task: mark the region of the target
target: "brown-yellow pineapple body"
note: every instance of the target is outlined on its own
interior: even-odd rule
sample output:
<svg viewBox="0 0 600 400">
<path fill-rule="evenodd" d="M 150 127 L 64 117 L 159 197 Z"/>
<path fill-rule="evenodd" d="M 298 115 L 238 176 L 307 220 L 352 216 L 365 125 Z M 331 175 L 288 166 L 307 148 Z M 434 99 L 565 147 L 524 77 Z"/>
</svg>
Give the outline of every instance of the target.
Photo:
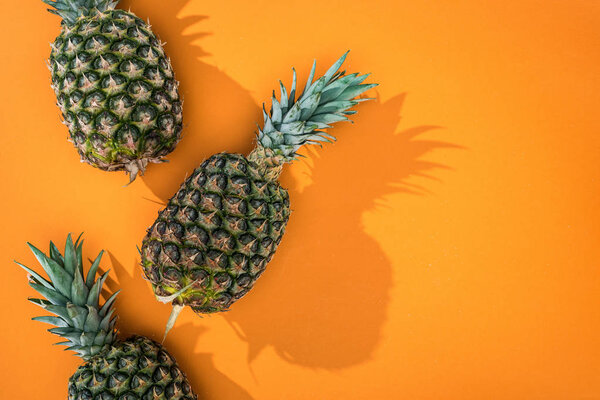
<svg viewBox="0 0 600 400">
<path fill-rule="evenodd" d="M 273 255 L 282 237 L 290 213 L 288 192 L 276 182 L 266 178 L 259 165 L 238 154 L 221 153 L 214 155 L 207 160 L 186 180 L 148 231 L 142 247 L 144 273 L 152 283 L 157 296 L 166 297 L 179 293 L 173 303 L 188 305 L 200 313 L 223 311 L 250 290 Z"/>
<path fill-rule="evenodd" d="M 148 24 L 130 12 L 113 8 L 116 2 L 110 3 L 105 0 L 96 0 L 86 6 L 82 0 L 76 0 L 82 4 L 72 15 L 61 13 L 64 18 L 60 35 L 53 42 L 48 65 L 52 74 L 52 84 L 63 119 L 69 130 L 70 137 L 78 151 L 82 161 L 106 171 L 123 170 L 129 172 L 132 179 L 143 172 L 149 162 L 161 162 L 163 157 L 174 150 L 181 136 L 182 124 L 182 105 L 172 67 L 162 45 Z M 64 0 L 55 1 L 45 1 L 62 10 L 72 6 Z"/>
<path fill-rule="evenodd" d="M 68 400 L 98 399 L 103 400 L 113 399 L 134 400 L 140 399 L 163 400 L 194 400 L 198 398 L 193 394 L 186 377 L 172 357 L 160 344 L 148 338 L 141 336 L 134 336 L 122 341 L 118 341 L 79 367 L 69 380 Z"/>
</svg>

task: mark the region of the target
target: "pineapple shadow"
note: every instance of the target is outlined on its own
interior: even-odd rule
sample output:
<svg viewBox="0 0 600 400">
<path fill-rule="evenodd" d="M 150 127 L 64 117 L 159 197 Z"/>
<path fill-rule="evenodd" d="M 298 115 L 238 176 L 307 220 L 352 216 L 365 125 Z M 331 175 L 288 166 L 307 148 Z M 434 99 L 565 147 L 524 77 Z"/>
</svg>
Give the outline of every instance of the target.
<svg viewBox="0 0 600 400">
<path fill-rule="evenodd" d="M 365 232 L 362 220 L 364 212 L 374 209 L 385 196 L 399 193 L 427 195 L 425 185 L 435 171 L 448 167 L 422 158 L 435 150 L 461 147 L 445 142 L 431 139 L 434 126 L 420 126 L 397 131 L 405 95 L 398 95 L 383 103 L 378 99 L 359 105 L 354 124 L 341 125 L 331 131 L 339 139 L 335 145 L 306 151 L 307 161 L 293 167 L 306 169 L 313 182 L 301 190 L 290 189 L 292 212 L 286 233 L 276 254 L 252 292 L 235 304 L 225 316 L 241 338 L 248 343 L 248 363 L 252 362 L 264 348 L 271 347 L 284 359 L 291 363 L 314 368 L 337 369 L 359 364 L 371 358 L 377 347 L 386 317 L 393 274 L 402 274 L 401 270 L 393 272 L 391 262 L 375 239 Z M 407 177 L 423 176 L 421 186 L 407 183 Z M 285 186 L 294 187 L 288 169 L 283 178 Z"/>
<path fill-rule="evenodd" d="M 117 326 L 122 338 L 137 334 L 146 336 L 158 342 L 162 341 L 162 333 L 156 330 L 156 321 L 164 321 L 168 318 L 169 308 L 157 302 L 142 276 L 141 270 L 137 262 L 134 266 L 132 275 L 109 251 L 109 256 L 112 270 L 105 283 L 105 289 L 104 296 L 122 288 L 117 299 L 116 307 L 118 318 Z M 189 323 L 177 324 L 177 328 L 172 330 L 164 344 L 168 351 L 175 359 L 188 378 L 193 389 L 200 399 L 218 399 L 253 400 L 248 392 L 216 368 L 211 353 L 194 353 L 193 350 L 207 328 Z M 107 268 L 98 268 L 104 272 Z M 120 307 L 125 303 L 129 307 Z"/>
<path fill-rule="evenodd" d="M 248 363 L 252 362 L 264 349 L 271 347 L 284 359 L 291 363 L 314 368 L 337 369 L 359 364 L 371 358 L 378 344 L 386 317 L 393 274 L 392 263 L 375 239 L 366 233 L 362 222 L 363 214 L 375 208 L 386 196 L 394 194 L 428 195 L 427 183 L 435 179 L 434 172 L 448 167 L 422 158 L 435 150 L 461 148 L 454 144 L 430 139 L 435 126 L 419 126 L 398 131 L 398 126 L 405 95 L 398 95 L 382 103 L 379 99 L 358 105 L 354 124 L 345 124 L 331 130 L 340 142 L 322 149 L 305 151 L 308 159 L 291 167 L 307 170 L 313 183 L 303 188 L 294 188 L 295 182 L 287 166 L 282 176 L 282 185 L 290 189 L 292 215 L 282 242 L 274 258 L 251 292 L 235 304 L 224 317 L 248 345 Z M 149 166 L 142 180 L 157 197 L 166 203 L 187 176 L 206 158 L 221 151 L 248 154 L 254 143 L 254 125 L 262 119 L 261 110 L 246 90 L 223 71 L 201 60 L 207 55 L 196 42 L 212 33 L 185 33 L 209 17 L 205 16 L 178 16 L 190 0 L 151 0 L 136 2 L 125 0 L 120 7 L 129 7 L 142 18 L 149 18 L 154 30 L 166 44 L 165 49 L 171 59 L 184 101 L 184 128 L 182 140 L 174 152 L 168 155 L 169 163 Z M 184 354 L 197 327 L 176 326 L 169 336 L 169 343 L 175 343 L 174 337 L 181 338 L 184 347 L 179 354 Z M 202 369 L 195 365 L 185 369 L 192 381 L 203 382 Z M 246 392 L 234 385 L 229 398 L 249 398 Z M 211 370 L 210 355 L 198 355 L 199 364 Z M 164 321 L 167 316 L 161 305 L 157 304 L 156 314 Z M 136 277 L 131 284 L 147 285 L 141 277 Z M 421 176 L 417 185 L 407 179 Z M 145 305 L 156 303 L 153 297 Z"/>
<path fill-rule="evenodd" d="M 202 61 L 201 58 L 209 55 L 195 42 L 212 34 L 208 32 L 198 32 L 197 25 L 210 17 L 199 15 L 179 17 L 179 15 L 191 0 L 146 0 L 142 2 L 134 2 L 127 0 L 120 4 L 121 9 L 131 7 L 134 12 L 143 19 L 149 19 L 154 31 L 165 44 L 165 50 L 171 60 L 183 99 L 183 115 L 184 127 L 181 141 L 175 150 L 166 157 L 170 162 L 150 165 L 141 179 L 157 197 L 166 201 L 174 194 L 187 175 L 193 171 L 205 159 L 213 154 L 225 151 L 247 153 L 251 150 L 254 135 L 252 128 L 261 116 L 261 110 L 251 97 L 248 91 L 218 68 Z M 233 119 L 231 112 L 236 113 Z"/>
</svg>

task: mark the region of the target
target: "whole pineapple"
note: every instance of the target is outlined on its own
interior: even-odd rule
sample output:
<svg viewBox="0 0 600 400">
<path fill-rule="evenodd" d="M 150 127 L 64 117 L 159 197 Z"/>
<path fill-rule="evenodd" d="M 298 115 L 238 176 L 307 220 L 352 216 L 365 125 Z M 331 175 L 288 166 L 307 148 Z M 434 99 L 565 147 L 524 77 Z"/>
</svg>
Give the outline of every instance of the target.
<svg viewBox="0 0 600 400">
<path fill-rule="evenodd" d="M 113 294 L 100 307 L 99 298 L 108 270 L 96 280 L 96 274 L 102 255 L 102 251 L 92 264 L 86 276 L 83 271 L 82 252 L 83 240 L 73 243 L 70 234 L 67 238 L 64 256 L 51 241 L 49 257 L 29 243 L 29 246 L 48 275 L 49 280 L 24 265 L 17 263 L 29 273 L 29 284 L 45 298 L 41 299 L 31 298 L 29 300 L 56 316 L 40 316 L 32 319 L 54 325 L 49 331 L 65 339 L 60 344 L 66 345 L 85 361 L 69 379 L 68 396 L 69 400 L 97 399 L 101 400 L 112 399 L 198 399 L 193 393 L 186 377 L 175 361 L 160 344 L 141 336 L 134 336 L 124 340 L 118 340 L 115 327 L 114 302 L 118 292 Z"/>
<path fill-rule="evenodd" d="M 61 33 L 51 45 L 51 52 L 48 64 L 52 75 L 52 86 L 65 123 L 68 127 L 70 136 L 81 157 L 81 161 L 106 171 L 124 170 L 129 173 L 131 182 L 138 174 L 143 174 L 148 162 L 161 162 L 163 157 L 172 151 L 180 139 L 182 127 L 182 105 L 170 61 L 166 56 L 161 43 L 154 34 L 148 24 L 130 12 L 114 9 L 119 0 L 42 0 L 53 8 L 50 12 L 58 15 L 63 19 Z"/>
<path fill-rule="evenodd" d="M 290 93 L 280 84 L 281 95 L 278 101 L 273 94 L 271 111 L 268 115 L 263 107 L 264 125 L 257 135 L 257 147 L 247 156 L 225 153 L 213 155 L 191 174 L 161 212 L 144 239 L 141 252 L 144 273 L 151 283 L 158 299 L 165 302 L 172 301 L 174 308 L 167 330 L 183 306 L 188 305 L 197 313 L 208 313 L 224 311 L 251 289 L 273 255 L 283 235 L 290 213 L 289 194 L 277 181 L 284 163 L 294 161 L 301 145 L 333 141 L 333 137 L 322 130 L 356 112 L 348 109 L 365 99 L 354 98 L 376 84 L 362 84 L 368 75 L 349 74 L 339 70 L 346 57 L 347 52 L 320 78 L 313 82 L 315 63 L 303 92 L 296 101 L 296 75 L 295 70 Z"/>
</svg>

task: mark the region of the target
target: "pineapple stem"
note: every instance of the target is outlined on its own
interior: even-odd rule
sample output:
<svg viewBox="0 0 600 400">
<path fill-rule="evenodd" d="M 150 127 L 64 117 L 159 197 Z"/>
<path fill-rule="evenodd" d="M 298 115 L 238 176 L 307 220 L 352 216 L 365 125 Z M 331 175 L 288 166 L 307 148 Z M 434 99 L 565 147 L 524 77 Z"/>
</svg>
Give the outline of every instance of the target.
<svg viewBox="0 0 600 400">
<path fill-rule="evenodd" d="M 137 176 L 143 176 L 146 168 L 148 164 L 149 159 L 137 159 L 127 163 L 124 167 L 125 171 L 129 174 L 129 182 L 125 186 L 129 185 L 135 180 Z M 157 161 L 151 160 L 149 160 L 155 162 Z"/>
<path fill-rule="evenodd" d="M 261 174 L 270 181 L 276 181 L 281 173 L 284 165 L 287 162 L 284 157 L 275 154 L 275 152 L 271 149 L 264 147 L 259 143 L 251 153 L 247 157 L 249 161 L 256 163 Z"/>
</svg>

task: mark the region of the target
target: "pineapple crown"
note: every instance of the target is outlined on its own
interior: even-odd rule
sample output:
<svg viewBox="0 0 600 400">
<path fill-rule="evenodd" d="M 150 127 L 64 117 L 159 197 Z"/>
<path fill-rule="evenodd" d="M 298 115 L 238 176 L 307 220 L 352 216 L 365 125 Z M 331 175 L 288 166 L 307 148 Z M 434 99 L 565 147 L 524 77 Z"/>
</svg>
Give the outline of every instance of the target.
<svg viewBox="0 0 600 400">
<path fill-rule="evenodd" d="M 49 280 L 43 277 L 35 271 L 22 264 L 14 261 L 29 273 L 29 285 L 45 298 L 40 299 L 36 298 L 28 298 L 31 302 L 56 315 L 34 317 L 33 320 L 44 322 L 56 326 L 48 331 L 67 340 L 56 344 L 67 345 L 67 350 L 72 350 L 85 360 L 89 359 L 99 353 L 108 345 L 112 344 L 116 338 L 114 310 L 113 306 L 118 292 L 112 294 L 101 307 L 99 299 L 103 284 L 108 275 L 108 271 L 101 275 L 99 279 L 95 279 L 97 271 L 103 252 L 96 257 L 84 278 L 82 251 L 83 240 L 80 241 L 81 236 L 73 243 L 70 233 L 67 237 L 64 256 L 51 241 L 48 256 L 28 242 L 30 248 L 48 276 Z"/>
<path fill-rule="evenodd" d="M 92 15 L 95 11 L 104 12 L 115 8 L 119 1 L 120 0 L 41 0 L 45 3 L 52 7 L 48 11 L 61 17 L 66 24 L 73 25 L 79 18 Z"/>
<path fill-rule="evenodd" d="M 290 94 L 280 80 L 280 99 L 277 100 L 273 91 L 271 111 L 267 114 L 263 103 L 264 126 L 258 132 L 258 146 L 268 150 L 269 157 L 282 158 L 284 162 L 293 161 L 297 156 L 297 149 L 306 144 L 319 144 L 323 142 L 333 142 L 335 138 L 322 130 L 331 127 L 332 123 L 349 120 L 348 116 L 357 113 L 349 109 L 360 102 L 371 99 L 367 98 L 357 99 L 356 97 L 378 84 L 361 84 L 370 74 L 360 75 L 356 73 L 345 75 L 345 71 L 338 71 L 348 55 L 347 51 L 331 66 L 323 76 L 313 82 L 316 66 L 316 61 L 314 62 L 306 84 L 302 93 L 296 101 L 296 72 L 294 68 Z"/>
</svg>

